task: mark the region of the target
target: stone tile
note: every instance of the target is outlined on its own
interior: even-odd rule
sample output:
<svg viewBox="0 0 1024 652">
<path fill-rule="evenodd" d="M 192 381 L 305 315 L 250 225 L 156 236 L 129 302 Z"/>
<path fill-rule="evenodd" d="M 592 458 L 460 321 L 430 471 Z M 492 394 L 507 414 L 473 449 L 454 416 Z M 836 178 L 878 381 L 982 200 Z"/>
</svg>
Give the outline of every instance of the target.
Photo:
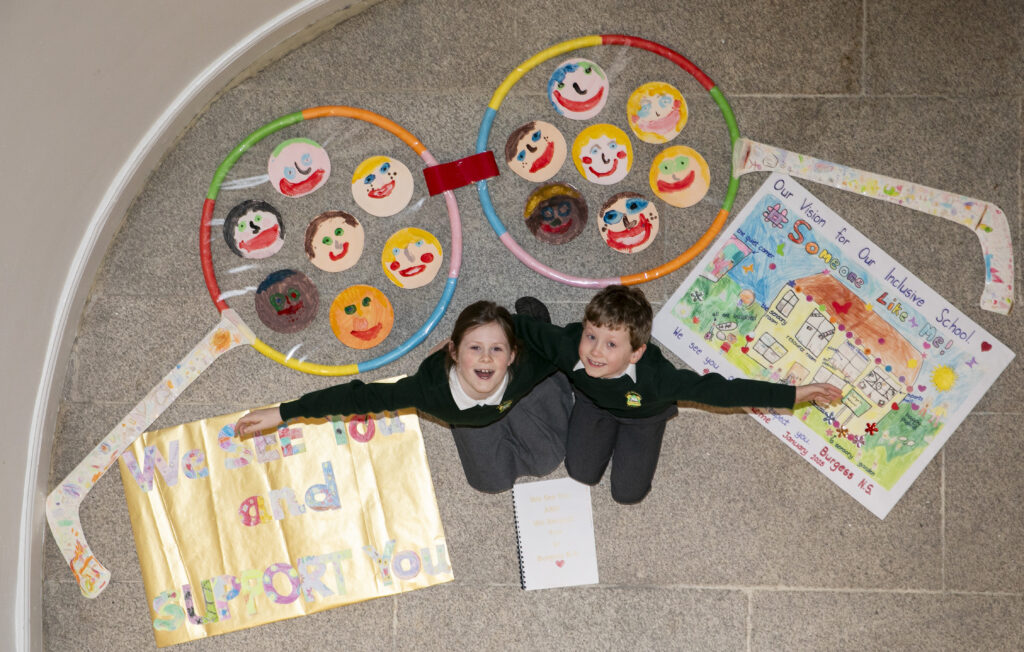
<svg viewBox="0 0 1024 652">
<path fill-rule="evenodd" d="M 1022 55 L 1022 26 L 1024 22 L 1024 7 L 1012 0 L 991 0 L 963 5 L 951 4 L 930 0 L 909 7 L 897 0 L 889 0 L 870 4 L 866 11 L 866 91 L 872 94 L 948 94 L 961 96 L 1020 93 L 1024 79 L 1019 63 Z"/>
<path fill-rule="evenodd" d="M 853 93 L 860 91 L 861 27 L 861 7 L 853 3 L 829 2 L 811 4 L 789 1 L 767 4 L 756 4 L 734 1 L 704 5 L 689 3 L 672 12 L 673 5 L 650 1 L 634 3 L 625 12 L 621 3 L 610 0 L 596 2 L 562 3 L 556 8 L 543 0 L 524 3 L 520 21 L 520 38 L 527 46 L 527 56 L 565 40 L 586 35 L 626 33 L 650 40 L 675 50 L 695 63 L 727 93 L 816 94 Z M 554 14 L 558 20 L 538 21 L 533 16 Z M 814 42 L 830 44 L 828 48 L 808 46 Z"/>
<path fill-rule="evenodd" d="M 528 592 L 517 588 L 471 585 L 458 582 L 404 596 L 398 604 L 396 642 L 398 650 L 424 644 L 416 632 L 432 632 L 427 644 L 431 649 L 462 648 L 469 640 L 476 649 L 532 650 L 539 649 L 634 649 L 655 650 L 704 649 L 708 650 L 743 649 L 746 641 L 747 598 L 741 591 L 693 590 L 659 587 L 618 587 L 596 586 Z"/>
<path fill-rule="evenodd" d="M 44 603 L 52 606 L 43 612 L 43 633 L 46 649 L 106 652 L 113 650 L 157 650 L 151 624 L 151 616 L 142 582 L 112 582 L 98 599 L 91 600 L 81 597 L 75 584 L 47 581 L 43 585 Z M 296 619 L 290 619 L 177 645 L 174 650 L 233 650 L 249 648 L 282 649 L 298 645 L 312 649 L 321 649 L 331 639 L 344 637 L 346 649 L 367 650 L 391 649 L 393 644 L 392 617 L 394 598 L 384 598 L 350 605 Z M 116 625 L 112 636 L 112 618 Z"/>
<path fill-rule="evenodd" d="M 752 635 L 749 650 L 829 650 L 852 647 L 862 650 L 1018 650 L 1024 635 L 1022 624 L 1024 601 L 1020 596 L 963 594 L 846 592 L 757 591 L 752 596 Z"/>
<path fill-rule="evenodd" d="M 640 505 L 625 507 L 611 501 L 607 475 L 594 491 L 596 533 L 602 581 L 614 584 L 641 583 L 728 586 L 774 585 L 842 588 L 941 589 L 941 535 L 940 472 L 937 464 L 929 465 L 884 521 L 876 518 L 747 415 L 686 410 L 669 422 L 652 491 Z M 826 560 L 819 555 L 822 550 L 831 551 Z"/>
<path fill-rule="evenodd" d="M 1011 414 L 979 414 L 968 417 L 944 448 L 945 472 L 945 551 L 946 589 L 953 591 L 983 591 L 1019 593 L 1024 585 L 1024 553 L 1016 543 L 1024 536 L 1024 484 L 1020 472 L 1024 456 L 1016 443 L 1019 436 L 1019 416 Z"/>
</svg>

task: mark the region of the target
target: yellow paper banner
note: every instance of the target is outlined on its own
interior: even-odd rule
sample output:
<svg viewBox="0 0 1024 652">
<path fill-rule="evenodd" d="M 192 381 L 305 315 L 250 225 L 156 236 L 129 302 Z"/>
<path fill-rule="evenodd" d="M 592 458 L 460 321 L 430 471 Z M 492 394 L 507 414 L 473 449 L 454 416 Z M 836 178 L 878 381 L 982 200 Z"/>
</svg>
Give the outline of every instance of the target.
<svg viewBox="0 0 1024 652">
<path fill-rule="evenodd" d="M 274 433 L 241 439 L 232 430 L 242 412 L 145 433 L 121 458 L 120 467 L 158 647 L 211 636 L 454 580 L 415 410 L 404 411 L 321 420 L 294 421 Z"/>
</svg>

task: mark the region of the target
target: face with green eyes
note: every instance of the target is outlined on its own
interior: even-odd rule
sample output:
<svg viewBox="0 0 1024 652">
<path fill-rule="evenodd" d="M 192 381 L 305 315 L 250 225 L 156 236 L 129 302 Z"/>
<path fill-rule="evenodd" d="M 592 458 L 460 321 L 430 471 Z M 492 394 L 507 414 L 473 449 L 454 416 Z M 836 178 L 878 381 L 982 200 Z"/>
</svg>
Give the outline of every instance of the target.
<svg viewBox="0 0 1024 652">
<path fill-rule="evenodd" d="M 413 178 L 410 170 L 401 161 L 385 156 L 375 156 L 363 161 L 356 169 L 352 182 L 352 193 L 357 205 L 371 215 L 385 217 L 397 214 L 407 206 L 412 197 L 414 189 Z"/>
<path fill-rule="evenodd" d="M 391 235 L 385 244 L 382 254 L 382 265 L 386 275 L 390 280 L 401 288 L 412 289 L 425 286 L 434 279 L 441 267 L 443 258 L 441 244 L 434 235 L 424 230 L 412 227 L 408 227 Z"/>
<path fill-rule="evenodd" d="M 515 173 L 528 181 L 539 182 L 547 181 L 557 173 L 563 164 L 567 154 L 567 146 L 563 136 L 555 126 L 543 121 L 534 121 L 522 126 L 512 133 L 506 144 L 505 150 L 506 162 Z"/>
<path fill-rule="evenodd" d="M 548 96 L 555 110 L 564 117 L 576 120 L 587 120 L 597 115 L 606 103 L 608 96 L 608 79 L 601 67 L 592 61 L 580 58 L 575 58 L 562 62 L 548 80 Z"/>
<path fill-rule="evenodd" d="M 258 318 L 269 328 L 280 333 L 293 333 L 303 330 L 312 322 L 318 312 L 319 298 L 317 288 L 307 276 L 294 270 L 287 269 L 276 271 L 267 276 L 258 288 L 255 297 L 255 306 Z"/>
<path fill-rule="evenodd" d="M 674 146 L 665 149 L 654 158 L 649 175 L 649 183 L 656 196 L 671 205 L 685 208 L 698 203 L 708 192 L 710 185 L 710 174 L 708 164 L 702 156 L 691 148 L 684 146 Z"/>
<path fill-rule="evenodd" d="M 389 334 L 394 322 L 394 314 L 391 304 L 381 291 L 371 286 L 363 285 L 354 285 L 342 291 L 333 301 L 330 311 L 330 322 L 335 335 L 343 344 L 356 349 L 369 349 L 381 343 Z"/>
<path fill-rule="evenodd" d="M 248 259 L 261 259 L 269 257 L 281 249 L 284 243 L 284 226 L 279 213 L 274 207 L 263 201 L 249 200 L 233 207 L 225 219 L 223 233 L 228 246 L 235 254 Z"/>
<path fill-rule="evenodd" d="M 294 138 L 283 142 L 274 150 L 268 162 L 268 176 L 274 188 L 284 195 L 290 197 L 298 197 L 311 193 L 323 185 L 330 176 L 330 161 L 326 151 L 316 142 L 306 138 Z"/>
<path fill-rule="evenodd" d="M 602 206 L 598 223 L 602 237 L 608 246 L 614 250 L 624 253 L 636 253 L 648 247 L 657 235 L 660 221 L 655 205 L 636 193 L 624 192 L 613 196 Z"/>
<path fill-rule="evenodd" d="M 305 248 L 307 256 L 316 267 L 327 272 L 339 272 L 353 267 L 359 259 L 363 251 L 365 236 L 363 227 L 355 217 L 342 211 L 328 211 L 315 218 L 306 229 Z"/>
</svg>

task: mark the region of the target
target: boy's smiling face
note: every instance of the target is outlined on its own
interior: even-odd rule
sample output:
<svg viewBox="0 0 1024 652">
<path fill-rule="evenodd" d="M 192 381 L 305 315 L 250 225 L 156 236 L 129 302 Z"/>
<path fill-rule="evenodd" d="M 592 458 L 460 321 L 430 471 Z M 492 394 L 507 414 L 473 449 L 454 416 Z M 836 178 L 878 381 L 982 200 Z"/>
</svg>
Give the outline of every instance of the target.
<svg viewBox="0 0 1024 652">
<path fill-rule="evenodd" d="M 646 348 L 646 343 L 634 351 L 631 346 L 629 334 L 626 329 L 615 329 L 604 326 L 597 326 L 585 320 L 578 351 L 579 356 L 588 375 L 595 378 L 613 378 L 623 375 L 630 364 L 635 364 L 642 356 Z"/>
</svg>

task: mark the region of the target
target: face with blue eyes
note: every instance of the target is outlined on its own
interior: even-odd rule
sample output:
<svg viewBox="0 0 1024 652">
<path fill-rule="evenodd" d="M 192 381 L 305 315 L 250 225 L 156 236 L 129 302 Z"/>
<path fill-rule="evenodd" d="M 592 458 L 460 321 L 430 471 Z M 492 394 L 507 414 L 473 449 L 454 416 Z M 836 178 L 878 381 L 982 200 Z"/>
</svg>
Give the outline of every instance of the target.
<svg viewBox="0 0 1024 652">
<path fill-rule="evenodd" d="M 632 161 L 632 148 L 628 136 L 619 128 L 609 124 L 590 125 L 578 135 L 573 144 L 574 163 L 579 171 L 587 180 L 600 185 L 611 185 L 623 180 L 631 169 Z"/>
<path fill-rule="evenodd" d="M 329 177 L 331 168 L 329 158 L 326 152 L 318 143 L 306 138 L 295 138 L 283 142 L 275 149 L 268 162 L 268 176 L 274 188 L 284 195 L 290 197 L 298 197 L 311 193 L 323 185 Z"/>
<path fill-rule="evenodd" d="M 306 230 L 305 248 L 307 256 L 315 266 L 327 272 L 339 272 L 351 268 L 358 262 L 363 250 L 365 239 L 365 232 L 359 221 L 353 216 L 341 211 L 328 211 L 315 218 L 310 223 Z"/>
<path fill-rule="evenodd" d="M 412 197 L 414 190 L 413 178 L 409 169 L 399 160 L 383 156 L 376 156 L 363 161 L 356 169 L 357 173 L 353 177 L 351 189 L 357 205 L 371 215 L 385 217 L 397 214 L 407 206 Z"/>
<path fill-rule="evenodd" d="M 561 63 L 549 79 L 548 90 L 549 99 L 557 112 L 564 117 L 576 120 L 587 120 L 597 115 L 602 109 L 608 98 L 608 79 L 601 67 L 592 61 L 580 58 L 574 58 Z"/>
<path fill-rule="evenodd" d="M 394 283 L 400 287 L 407 289 L 419 288 L 431 282 L 441 268 L 443 259 L 440 243 L 434 235 L 421 229 L 411 227 L 401 230 L 392 235 L 385 244 L 382 256 L 382 263 L 386 276 Z"/>
<path fill-rule="evenodd" d="M 624 192 L 611 197 L 601 209 L 599 224 L 601 235 L 608 246 L 614 250 L 624 253 L 636 253 L 648 247 L 658 233 L 660 220 L 655 205 L 636 193 Z"/>
<path fill-rule="evenodd" d="M 512 133 L 506 144 L 505 150 L 506 162 L 515 173 L 528 181 L 539 182 L 546 181 L 554 176 L 562 166 L 566 157 L 567 146 L 563 136 L 555 126 L 543 121 L 534 121 L 522 126 Z"/>
<path fill-rule="evenodd" d="M 641 86 L 632 93 L 627 103 L 627 112 L 631 129 L 643 141 L 657 144 L 666 142 L 676 137 L 685 125 L 688 116 L 687 105 L 679 90 L 665 82 L 651 82 Z"/>
<path fill-rule="evenodd" d="M 561 183 L 556 183 L 543 186 L 533 191 L 527 201 L 524 213 L 527 227 L 539 241 L 557 245 L 567 243 L 579 235 L 585 227 L 588 217 L 587 205 L 581 194 L 574 187 Z"/>
</svg>

